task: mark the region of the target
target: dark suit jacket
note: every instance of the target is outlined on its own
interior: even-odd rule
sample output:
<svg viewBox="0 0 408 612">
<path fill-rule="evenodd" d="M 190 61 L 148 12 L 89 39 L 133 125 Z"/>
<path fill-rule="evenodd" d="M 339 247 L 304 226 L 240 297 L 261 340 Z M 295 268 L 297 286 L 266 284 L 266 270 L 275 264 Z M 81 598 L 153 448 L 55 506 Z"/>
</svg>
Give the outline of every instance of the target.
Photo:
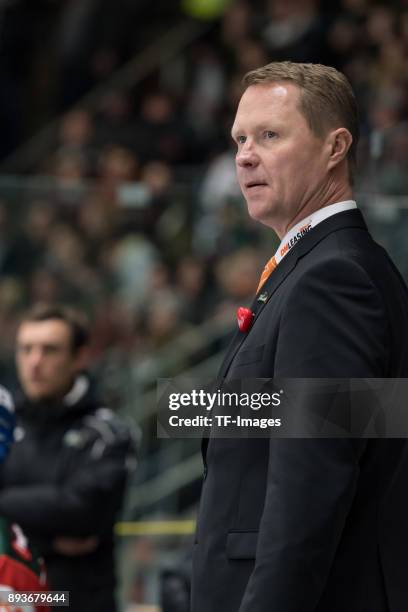
<svg viewBox="0 0 408 612">
<path fill-rule="evenodd" d="M 405 439 L 211 439 L 204 446 L 205 476 L 200 506 L 193 567 L 192 612 L 402 612 L 408 609 L 408 446 Z M 220 373 L 222 379 L 288 377 L 352 378 L 363 377 L 408 377 L 408 293 L 405 284 L 384 250 L 371 239 L 360 211 L 352 210 L 330 217 L 311 230 L 280 263 L 263 288 L 271 296 L 265 305 L 254 300 L 255 322 L 247 335 L 238 331 L 232 341 Z"/>
</svg>

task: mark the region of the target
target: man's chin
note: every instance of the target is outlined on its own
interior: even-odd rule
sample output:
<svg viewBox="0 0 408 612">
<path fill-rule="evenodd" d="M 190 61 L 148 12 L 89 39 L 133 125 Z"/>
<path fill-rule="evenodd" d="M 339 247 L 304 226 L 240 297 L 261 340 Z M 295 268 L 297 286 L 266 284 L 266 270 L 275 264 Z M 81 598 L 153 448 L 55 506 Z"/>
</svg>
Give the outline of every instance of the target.
<svg viewBox="0 0 408 612">
<path fill-rule="evenodd" d="M 36 386 L 31 387 L 26 387 L 24 390 L 25 395 L 30 402 L 35 403 L 46 402 L 53 398 L 54 394 L 50 389 L 42 387 Z"/>
<path fill-rule="evenodd" d="M 270 226 L 271 216 L 273 216 L 271 213 L 271 204 L 261 200 L 248 199 L 247 201 L 248 213 L 250 217 L 256 221 L 266 225 Z"/>
<path fill-rule="evenodd" d="M 273 202 L 264 198 L 248 197 L 246 200 L 249 216 L 256 221 L 265 225 L 274 231 L 279 236 L 279 230 L 282 218 L 281 214 L 282 208 L 278 202 Z"/>
<path fill-rule="evenodd" d="M 257 221 L 261 222 L 264 217 L 267 208 L 266 204 L 261 201 L 247 199 L 247 203 L 248 213 L 251 218 Z"/>
</svg>

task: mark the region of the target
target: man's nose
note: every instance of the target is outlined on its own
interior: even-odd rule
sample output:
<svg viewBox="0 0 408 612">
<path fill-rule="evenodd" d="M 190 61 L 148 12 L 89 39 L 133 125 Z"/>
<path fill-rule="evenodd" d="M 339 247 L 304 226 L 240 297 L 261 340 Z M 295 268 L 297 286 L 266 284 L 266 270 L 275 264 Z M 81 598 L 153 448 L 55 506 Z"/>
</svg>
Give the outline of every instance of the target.
<svg viewBox="0 0 408 612">
<path fill-rule="evenodd" d="M 43 352 L 40 350 L 32 350 L 29 355 L 28 360 L 29 363 L 31 367 L 36 367 L 41 363 L 43 356 Z"/>
<path fill-rule="evenodd" d="M 240 149 L 237 153 L 236 158 L 236 162 L 237 166 L 242 167 L 255 167 L 259 162 L 259 158 L 252 144 L 246 142 Z"/>
</svg>

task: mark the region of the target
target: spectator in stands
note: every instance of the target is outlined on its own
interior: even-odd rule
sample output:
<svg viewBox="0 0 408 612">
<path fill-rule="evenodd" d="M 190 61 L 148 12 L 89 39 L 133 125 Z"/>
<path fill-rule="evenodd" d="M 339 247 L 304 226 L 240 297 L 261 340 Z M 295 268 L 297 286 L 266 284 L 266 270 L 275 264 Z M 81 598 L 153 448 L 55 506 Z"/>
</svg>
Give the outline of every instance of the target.
<svg viewBox="0 0 408 612">
<path fill-rule="evenodd" d="M 47 244 L 54 218 L 54 212 L 51 207 L 47 202 L 35 201 L 26 206 L 24 216 L 16 232 L 11 224 L 8 225 L 8 235 L 11 236 L 10 244 L 2 272 L 8 276 L 15 276 L 26 280 L 34 269 L 42 264 Z M 7 209 L 12 210 L 9 204 Z"/>
<path fill-rule="evenodd" d="M 70 609 L 74 612 L 112 612 L 116 609 L 114 598 L 113 526 L 122 502 L 127 474 L 134 457 L 133 441 L 127 426 L 91 394 L 89 378 L 81 371 L 85 361 L 88 332 L 80 314 L 65 307 L 38 305 L 24 317 L 18 329 L 16 352 L 17 369 L 24 396 L 17 408 L 18 437 L 4 465 L 3 486 L 0 492 L 0 514 L 20 525 L 45 559 L 51 589 L 70 591 Z"/>
<path fill-rule="evenodd" d="M 187 161 L 188 131 L 183 116 L 176 112 L 175 103 L 171 96 L 161 91 L 155 91 L 145 95 L 141 101 L 140 118 L 134 135 L 135 151 L 141 159 L 150 161 L 158 159 L 173 163 Z"/>
<path fill-rule="evenodd" d="M 108 90 L 102 98 L 98 107 L 96 115 L 95 145 L 99 146 L 103 146 L 107 143 L 113 143 L 126 148 L 132 148 L 134 143 L 134 131 L 135 115 L 130 96 L 125 92 L 118 89 Z"/>
<path fill-rule="evenodd" d="M 187 254 L 178 264 L 176 272 L 176 278 L 182 302 L 182 316 L 183 320 L 193 324 L 198 324 L 202 323 L 213 309 L 212 296 L 213 292 L 205 263 L 202 259 Z"/>
<path fill-rule="evenodd" d="M 91 146 L 94 129 L 92 116 L 90 112 L 81 108 L 77 108 L 65 114 L 61 121 L 59 129 L 58 140 L 59 148 L 70 152 L 86 154 L 91 150 Z"/>
<path fill-rule="evenodd" d="M 217 316 L 229 322 L 233 322 L 233 316 L 231 315 L 241 303 L 248 301 L 254 290 L 254 277 L 255 271 L 259 269 L 259 254 L 253 249 L 249 247 L 242 247 L 234 252 L 221 258 L 217 264 L 215 273 L 219 292 L 218 299 Z"/>
<path fill-rule="evenodd" d="M 268 0 L 267 5 L 267 11 L 268 23 L 262 34 L 265 44 L 275 59 L 300 61 L 306 58 L 311 62 L 321 61 L 327 51 L 325 37 L 324 22 L 321 14 L 318 0 Z"/>
</svg>

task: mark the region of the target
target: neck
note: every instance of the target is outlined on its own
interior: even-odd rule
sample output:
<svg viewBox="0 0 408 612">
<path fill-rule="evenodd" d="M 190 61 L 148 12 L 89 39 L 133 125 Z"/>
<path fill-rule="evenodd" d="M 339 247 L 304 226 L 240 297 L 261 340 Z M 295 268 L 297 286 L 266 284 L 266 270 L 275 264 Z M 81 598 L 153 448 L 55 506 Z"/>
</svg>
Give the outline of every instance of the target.
<svg viewBox="0 0 408 612">
<path fill-rule="evenodd" d="M 335 203 L 353 199 L 353 194 L 351 186 L 347 183 L 342 184 L 328 184 L 323 186 L 318 193 L 314 194 L 314 197 L 306 201 L 298 210 L 295 216 L 291 220 L 286 220 L 278 227 L 273 228 L 281 240 L 292 227 L 304 219 L 318 210 Z"/>
</svg>

